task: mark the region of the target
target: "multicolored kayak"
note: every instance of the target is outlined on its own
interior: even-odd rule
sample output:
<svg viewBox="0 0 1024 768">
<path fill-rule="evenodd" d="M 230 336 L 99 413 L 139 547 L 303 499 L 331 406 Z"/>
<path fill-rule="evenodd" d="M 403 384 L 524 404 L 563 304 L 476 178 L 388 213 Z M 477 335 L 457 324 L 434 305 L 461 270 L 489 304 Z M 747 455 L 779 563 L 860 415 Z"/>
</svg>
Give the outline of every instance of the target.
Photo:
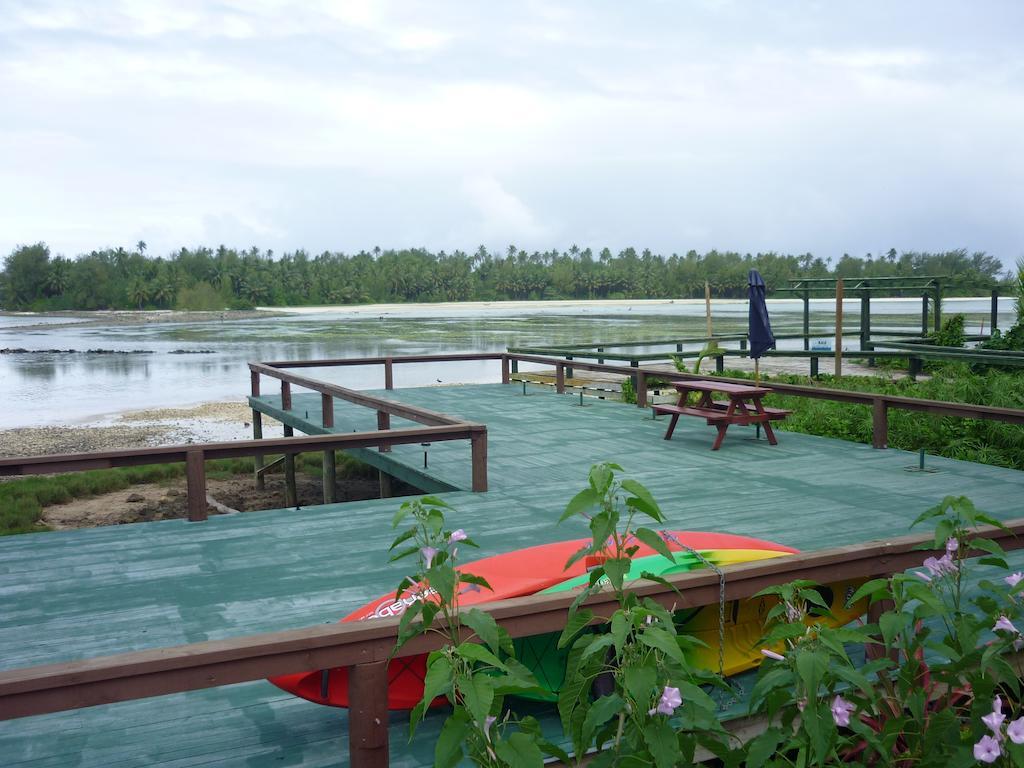
<svg viewBox="0 0 1024 768">
<path fill-rule="evenodd" d="M 493 592 L 467 584 L 460 596 L 460 606 L 465 606 L 533 594 L 571 589 L 587 582 L 586 563 L 582 560 L 563 570 L 566 560 L 591 540 L 578 539 L 536 546 L 467 563 L 459 568 L 488 580 Z M 643 570 L 665 575 L 706 567 L 702 559 L 719 566 L 797 553 L 795 549 L 771 542 L 729 534 L 665 530 L 662 535 L 671 552 L 678 553 L 674 564 L 641 543 L 628 578 L 637 579 Z M 754 666 L 762 659 L 756 644 L 763 630 L 763 617 L 772 604 L 768 598 L 726 604 L 725 674 L 731 674 Z M 348 669 L 338 668 L 272 677 L 269 681 L 286 691 L 316 703 L 341 707 L 348 707 Z M 516 640 L 516 656 L 536 674 L 543 688 L 554 695 L 562 683 L 566 657 L 556 648 L 558 633 Z M 412 709 L 422 697 L 426 655 L 394 659 L 389 666 L 388 708 L 399 710 Z M 681 630 L 696 636 L 711 646 L 695 655 L 692 663 L 711 669 L 718 669 L 718 607 L 690 611 Z M 423 598 L 404 595 L 397 601 L 393 592 L 376 599 L 343 618 L 343 622 L 400 616 L 415 600 Z M 832 606 L 838 624 L 844 624 L 864 611 L 844 608 L 848 584 L 829 585 L 835 599 L 826 600 Z"/>
</svg>

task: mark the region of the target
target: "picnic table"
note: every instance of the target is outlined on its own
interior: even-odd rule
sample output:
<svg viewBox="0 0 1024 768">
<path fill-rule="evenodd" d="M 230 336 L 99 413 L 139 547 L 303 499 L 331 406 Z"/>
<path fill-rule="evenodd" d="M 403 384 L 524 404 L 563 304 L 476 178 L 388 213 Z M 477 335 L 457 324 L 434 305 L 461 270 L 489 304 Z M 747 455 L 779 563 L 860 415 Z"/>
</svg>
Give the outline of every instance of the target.
<svg viewBox="0 0 1024 768">
<path fill-rule="evenodd" d="M 680 398 L 676 404 L 657 404 L 653 406 L 654 413 L 670 414 L 672 418 L 663 439 L 670 440 L 680 415 L 705 418 L 708 425 L 714 425 L 718 431 L 711 450 L 719 450 L 730 425 L 763 425 L 769 444 L 776 445 L 777 441 L 770 422 L 786 418 L 790 411 L 764 407 L 761 399 L 772 391 L 765 387 L 709 380 L 689 380 L 673 382 Z M 714 400 L 715 393 L 725 395 L 729 400 Z M 696 403 L 690 404 L 691 393 L 697 394 Z"/>
</svg>

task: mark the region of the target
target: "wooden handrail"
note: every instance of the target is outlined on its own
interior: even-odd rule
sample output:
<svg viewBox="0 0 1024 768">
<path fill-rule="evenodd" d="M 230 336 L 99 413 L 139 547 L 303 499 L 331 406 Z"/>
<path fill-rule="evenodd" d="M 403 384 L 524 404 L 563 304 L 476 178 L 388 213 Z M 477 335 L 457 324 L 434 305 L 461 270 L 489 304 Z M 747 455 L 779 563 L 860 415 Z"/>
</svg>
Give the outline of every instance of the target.
<svg viewBox="0 0 1024 768">
<path fill-rule="evenodd" d="M 256 680 L 271 676 L 311 670 L 376 663 L 388 659 L 397 638 L 399 618 L 312 626 L 300 629 L 9 670 L 0 672 L 0 720 Z M 918 566 L 929 553 L 925 548 L 934 541 L 930 532 L 725 567 L 725 600 L 747 599 L 766 587 L 806 578 L 819 583 L 886 576 Z M 562 630 L 575 594 L 569 592 L 510 599 L 477 606 L 493 616 L 514 638 Z M 673 590 L 658 583 L 641 583 L 634 591 L 670 607 L 690 608 L 717 604 L 720 598 L 719 576 L 707 569 L 666 577 Z M 977 533 L 1000 543 L 1005 550 L 1024 548 L 1024 517 L 1007 522 L 1005 530 L 987 526 Z M 439 647 L 444 640 L 434 633 L 411 640 L 396 655 L 402 657 L 424 653 Z M 603 590 L 585 602 L 599 616 L 608 616 L 617 606 L 613 592 Z"/>
</svg>

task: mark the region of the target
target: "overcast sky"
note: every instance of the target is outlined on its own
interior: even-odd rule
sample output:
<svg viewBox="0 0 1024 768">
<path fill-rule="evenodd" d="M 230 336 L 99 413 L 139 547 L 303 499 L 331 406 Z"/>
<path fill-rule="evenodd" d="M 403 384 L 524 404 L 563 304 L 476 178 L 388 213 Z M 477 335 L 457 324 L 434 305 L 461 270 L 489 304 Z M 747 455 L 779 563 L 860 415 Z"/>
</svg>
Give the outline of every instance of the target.
<svg viewBox="0 0 1024 768">
<path fill-rule="evenodd" d="M 67 2 L 0 0 L 0 256 L 18 244 L 43 240 L 65 255 L 145 240 L 152 254 L 198 244 L 319 251 L 421 246 L 434 250 L 490 248 L 647 247 L 666 254 L 696 249 L 807 252 L 826 257 L 888 250 L 985 249 L 1010 266 L 1024 251 L 1024 2 L 736 2 L 701 0 L 686 2 L 274 2 L 270 0 Z"/>
</svg>

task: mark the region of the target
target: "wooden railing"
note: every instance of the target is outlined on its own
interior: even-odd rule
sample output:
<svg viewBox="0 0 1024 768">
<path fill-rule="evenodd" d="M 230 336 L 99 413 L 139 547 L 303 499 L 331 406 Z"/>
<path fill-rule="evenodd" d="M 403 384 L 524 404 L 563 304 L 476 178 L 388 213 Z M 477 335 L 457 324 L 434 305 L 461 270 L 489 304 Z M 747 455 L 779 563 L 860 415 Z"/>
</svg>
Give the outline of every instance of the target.
<svg viewBox="0 0 1024 768">
<path fill-rule="evenodd" d="M 349 753 L 353 768 L 379 767 L 388 765 L 387 663 L 396 642 L 399 618 L 315 626 L 240 638 L 219 640 L 4 671 L 0 673 L 0 719 L 4 720 L 257 680 L 272 676 L 313 670 L 350 667 Z M 717 573 L 705 570 L 669 576 L 666 585 L 642 582 L 635 586 L 636 593 L 677 609 L 716 605 L 721 598 L 728 601 L 749 598 L 768 586 L 804 579 L 823 584 L 851 579 L 884 577 L 920 565 L 935 537 L 929 533 L 805 553 L 725 568 L 724 596 Z M 570 592 L 505 600 L 479 606 L 516 638 L 563 630 L 574 593 Z M 1023 547 L 1024 520 L 1007 521 L 1005 529 L 986 528 L 977 532 L 1011 551 Z M 436 649 L 442 641 L 435 632 L 409 641 L 396 655 L 403 658 Z M 618 607 L 610 590 L 593 595 L 586 603 L 599 616 L 608 616 Z"/>
</svg>

